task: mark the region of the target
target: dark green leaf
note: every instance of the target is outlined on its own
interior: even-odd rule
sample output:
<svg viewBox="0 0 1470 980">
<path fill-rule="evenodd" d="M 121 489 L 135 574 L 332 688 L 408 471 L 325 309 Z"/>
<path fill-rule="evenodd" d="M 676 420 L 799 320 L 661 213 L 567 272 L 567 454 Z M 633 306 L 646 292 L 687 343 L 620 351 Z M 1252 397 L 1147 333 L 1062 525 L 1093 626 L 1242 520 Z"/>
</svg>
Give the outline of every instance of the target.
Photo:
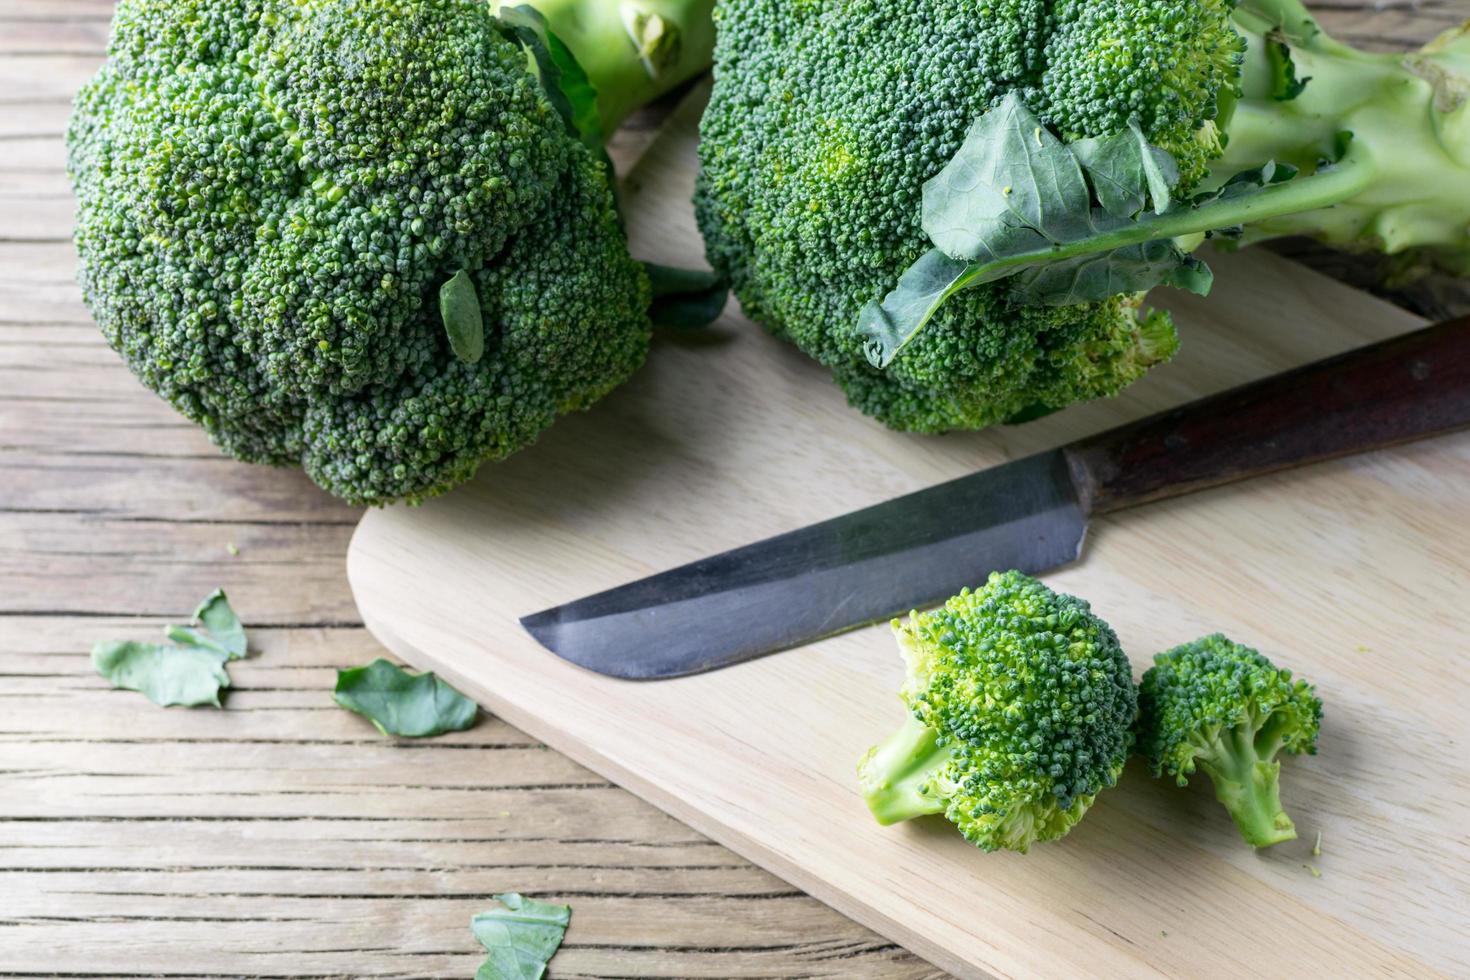
<svg viewBox="0 0 1470 980">
<path fill-rule="evenodd" d="M 1164 151 L 1150 145 L 1136 122 L 1130 122 L 1127 129 L 1104 138 L 1080 140 L 1070 145 L 1090 179 L 1098 201 L 1108 213 L 1117 217 L 1130 217 L 1139 213 L 1151 199 L 1155 213 L 1163 214 L 1172 203 L 1172 188 L 1179 180 L 1178 168 L 1172 157 Z"/>
<path fill-rule="evenodd" d="M 500 7 L 498 16 L 510 35 L 525 47 L 536 64 L 545 92 L 573 136 L 601 154 L 605 136 L 597 104 L 597 93 L 588 76 L 567 47 L 551 30 L 543 14 L 532 6 L 520 4 Z"/>
<path fill-rule="evenodd" d="M 1080 255 L 1056 263 L 1034 265 L 1022 270 L 1013 279 L 1012 297 L 1018 302 L 1044 306 L 1063 306 L 1104 300 L 1109 297 L 1163 284 L 1176 285 L 1205 296 L 1212 281 L 1206 266 L 1182 252 L 1172 240 L 1164 239 L 1125 246 L 1111 251 Z"/>
<path fill-rule="evenodd" d="M 1214 192 L 1183 201 L 1174 200 L 1169 186 L 1178 169 L 1167 153 L 1148 145 L 1137 128 L 1103 139 L 1065 145 L 1049 133 L 1013 92 L 977 121 L 953 159 L 924 188 L 923 226 L 936 246 L 904 272 L 893 291 L 861 310 L 856 330 L 873 365 L 885 368 L 957 291 L 1010 278 L 1013 301 L 1029 305 L 1068 305 L 1141 292 L 1166 284 L 1203 293 L 1211 284 L 1210 272 L 1178 244 L 1271 216 L 1327 206 L 1362 190 L 1375 174 L 1359 162 L 1319 168 L 1310 178 L 1297 179 L 1294 168 L 1270 163 L 1236 176 Z M 1143 210 L 1148 200 L 1167 210 Z"/>
<path fill-rule="evenodd" d="M 493 896 L 505 907 L 480 913 L 472 919 L 472 931 L 487 952 L 487 958 L 477 972 L 476 980 L 539 980 L 544 975 L 548 962 L 560 946 L 569 923 L 571 911 L 568 906 L 538 902 L 515 893 L 506 893 Z"/>
<path fill-rule="evenodd" d="M 476 364 L 484 354 L 484 332 L 482 312 L 474 284 L 467 272 L 461 269 L 450 279 L 441 285 L 439 297 L 440 313 L 452 350 L 458 359 L 469 364 Z"/>
<path fill-rule="evenodd" d="M 468 728 L 475 724 L 477 705 L 432 673 L 411 674 L 383 659 L 377 659 L 367 666 L 339 671 L 334 698 L 339 705 L 368 718 L 383 734 L 407 737 L 425 737 Z"/>
<path fill-rule="evenodd" d="M 1265 45 L 1265 52 L 1271 75 L 1273 98 L 1278 101 L 1292 101 L 1302 94 L 1311 78 L 1307 77 L 1298 79 L 1290 47 L 1277 31 L 1273 36 L 1268 36 Z"/>
<path fill-rule="evenodd" d="M 649 316 L 655 326 L 679 329 L 694 329 L 710 325 L 720 314 L 726 305 L 729 291 L 727 283 L 713 271 L 672 267 L 645 262 L 644 268 L 651 284 L 652 298 Z"/>
<path fill-rule="evenodd" d="M 247 654 L 247 640 L 243 626 L 230 606 L 223 590 L 216 590 L 201 603 L 194 615 L 201 628 L 171 625 L 165 629 L 167 637 L 176 643 L 213 650 L 230 660 L 241 659 Z"/>
<path fill-rule="evenodd" d="M 895 289 L 888 294 L 881 304 L 869 301 L 860 312 L 857 331 L 864 340 L 864 350 L 869 361 L 876 366 L 885 367 L 931 318 L 953 293 L 964 286 L 964 276 L 975 264 L 951 258 L 938 248 L 932 248 L 902 273 Z"/>
<path fill-rule="evenodd" d="M 93 646 L 92 661 L 97 671 L 115 687 L 138 691 L 160 706 L 180 705 L 185 706 L 211 705 L 219 707 L 219 691 L 229 686 L 229 678 L 223 666 L 225 655 L 212 649 L 185 647 L 130 641 L 104 641 Z"/>
<path fill-rule="evenodd" d="M 922 188 L 922 226 L 934 245 L 951 258 L 984 261 L 1044 246 L 1048 241 L 1071 240 L 1089 232 L 1090 195 L 1077 157 L 1043 125 L 1013 92 L 974 122 L 963 144 L 946 166 Z"/>
</svg>

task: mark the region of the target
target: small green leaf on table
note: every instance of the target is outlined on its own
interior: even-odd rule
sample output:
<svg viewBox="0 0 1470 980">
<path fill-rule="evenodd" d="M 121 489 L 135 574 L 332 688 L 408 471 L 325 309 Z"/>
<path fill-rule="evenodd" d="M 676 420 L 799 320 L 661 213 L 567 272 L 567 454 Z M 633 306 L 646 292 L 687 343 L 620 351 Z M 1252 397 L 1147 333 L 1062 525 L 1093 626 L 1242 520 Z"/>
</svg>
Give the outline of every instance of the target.
<svg viewBox="0 0 1470 980">
<path fill-rule="evenodd" d="M 224 663 L 245 657 L 248 646 L 244 627 L 230 606 L 223 589 L 215 589 L 196 609 L 194 617 L 199 626 L 165 625 L 164 634 L 172 643 L 152 643 L 136 641 L 102 641 L 93 646 L 92 658 L 95 669 L 116 688 L 138 691 L 160 706 L 220 706 L 220 691 L 231 685 Z"/>
<path fill-rule="evenodd" d="M 169 625 L 165 630 L 166 636 L 178 644 L 217 651 L 228 660 L 242 659 L 247 654 L 247 641 L 243 626 L 229 604 L 223 589 L 217 589 L 204 600 L 195 612 L 194 617 L 201 627 Z"/>
<path fill-rule="evenodd" d="M 487 958 L 476 973 L 476 980 L 539 980 L 544 976 L 548 962 L 560 946 L 569 923 L 571 911 L 568 906 L 539 902 L 515 893 L 494 895 L 504 907 L 476 914 L 471 923 L 474 934 L 487 951 Z"/>
<path fill-rule="evenodd" d="M 93 647 L 92 660 L 97 671 L 115 687 L 138 691 L 160 706 L 220 706 L 219 692 L 231 684 L 224 666 L 224 655 L 213 649 L 198 647 L 186 647 L 135 641 L 103 641 Z"/>
<path fill-rule="evenodd" d="M 368 718 L 382 734 L 406 737 L 426 737 L 469 728 L 475 723 L 478 710 L 477 705 L 432 673 L 411 674 L 381 658 L 366 666 L 339 671 L 334 697 L 340 706 Z"/>
</svg>

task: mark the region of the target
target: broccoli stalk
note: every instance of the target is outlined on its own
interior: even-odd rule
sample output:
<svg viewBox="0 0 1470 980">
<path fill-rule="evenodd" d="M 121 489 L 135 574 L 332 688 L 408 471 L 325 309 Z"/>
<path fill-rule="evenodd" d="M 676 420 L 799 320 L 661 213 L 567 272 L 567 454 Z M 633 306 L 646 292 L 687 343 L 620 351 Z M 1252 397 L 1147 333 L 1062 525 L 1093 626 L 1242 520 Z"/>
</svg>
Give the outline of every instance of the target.
<svg viewBox="0 0 1470 980">
<path fill-rule="evenodd" d="M 610 134 L 631 112 L 663 95 L 709 67 L 714 43 L 713 0 L 527 0 L 528 4 L 541 12 L 553 33 L 566 45 L 587 75 L 597 93 L 597 106 L 604 133 Z"/>
<path fill-rule="evenodd" d="M 929 787 L 953 757 L 953 746 L 944 743 L 937 731 L 911 714 L 896 731 L 871 749 L 860 765 L 860 776 L 866 801 L 875 818 L 884 826 L 923 816 L 941 813 L 945 810 L 944 799 L 928 792 Z"/>
<path fill-rule="evenodd" d="M 1279 794 L 1280 761 L 1274 758 L 1282 747 L 1279 732 L 1273 737 L 1267 728 L 1258 728 L 1250 721 L 1216 732 L 1195 757 L 1195 764 L 1210 777 L 1217 798 L 1230 814 L 1244 839 L 1255 848 L 1262 848 L 1293 839 L 1297 836 L 1294 825 L 1282 806 Z"/>
<path fill-rule="evenodd" d="M 1247 0 L 1234 14 L 1235 27 L 1248 41 L 1238 97 L 1223 99 L 1220 125 L 1226 136 L 1223 155 L 1210 166 L 1221 179 L 1270 160 L 1291 165 L 1309 175 L 1274 188 L 1270 209 L 1242 216 L 1246 242 L 1287 235 L 1305 235 L 1342 247 L 1376 250 L 1392 254 L 1415 250 L 1453 271 L 1470 271 L 1470 152 L 1470 23 L 1449 31 L 1423 49 L 1412 54 L 1363 52 L 1327 37 L 1299 0 Z"/>
</svg>

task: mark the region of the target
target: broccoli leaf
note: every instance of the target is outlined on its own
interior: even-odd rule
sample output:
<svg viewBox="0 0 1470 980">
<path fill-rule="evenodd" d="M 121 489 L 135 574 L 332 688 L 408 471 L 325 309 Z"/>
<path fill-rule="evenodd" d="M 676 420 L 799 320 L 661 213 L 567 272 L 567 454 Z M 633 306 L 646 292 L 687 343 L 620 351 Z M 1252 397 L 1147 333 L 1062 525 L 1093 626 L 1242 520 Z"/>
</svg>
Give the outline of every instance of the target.
<svg viewBox="0 0 1470 980">
<path fill-rule="evenodd" d="M 695 329 L 709 325 L 721 314 L 727 302 L 729 290 L 728 283 L 714 271 L 672 267 L 646 262 L 642 264 L 650 282 L 652 294 L 649 316 L 655 326 L 679 329 Z"/>
<path fill-rule="evenodd" d="M 484 331 L 482 311 L 473 281 L 465 270 L 461 270 L 440 286 L 439 301 L 441 317 L 453 352 L 460 361 L 470 364 L 476 364 L 484 354 Z"/>
<path fill-rule="evenodd" d="M 1087 234 L 1091 198 L 1078 158 L 1012 93 L 975 121 L 959 151 L 922 189 L 922 227 L 936 247 L 954 259 L 993 261 L 1001 257 L 1046 246 L 1048 242 L 1073 240 Z"/>
<path fill-rule="evenodd" d="M 1179 180 L 1178 165 L 1168 153 L 1150 145 L 1136 121 L 1131 121 L 1127 129 L 1108 137 L 1083 139 L 1072 144 L 1071 148 L 1089 177 L 1100 204 L 1109 214 L 1119 217 L 1129 217 L 1140 212 L 1150 200 L 1156 214 L 1163 214 L 1172 204 L 1172 188 Z M 1140 173 L 1144 179 L 1141 184 L 1137 178 Z"/>
<path fill-rule="evenodd" d="M 92 661 L 97 671 L 115 687 L 138 691 L 160 706 L 220 706 L 219 691 L 231 684 L 223 665 L 227 655 L 212 649 L 129 641 L 103 641 L 93 646 Z"/>
<path fill-rule="evenodd" d="M 1054 263 L 1030 266 L 1018 273 L 1012 283 L 1011 296 L 1014 301 L 1034 305 L 1060 306 L 1098 300 L 1159 284 L 1171 285 L 1203 295 L 1208 294 L 1214 275 L 1204 263 L 1187 255 L 1171 240 L 1164 239 L 1126 246 L 1112 251 L 1081 255 Z M 1150 284 L 1140 288 L 1140 281 Z"/>
<path fill-rule="evenodd" d="M 475 723 L 478 706 L 432 673 L 411 674 L 381 658 L 364 667 L 339 670 L 334 699 L 339 705 L 368 718 L 382 734 L 408 737 L 426 737 L 469 728 Z"/>
<path fill-rule="evenodd" d="M 1291 101 L 1300 96 L 1311 80 L 1310 76 L 1298 79 L 1294 61 L 1290 48 L 1279 31 L 1275 31 L 1266 38 L 1265 52 L 1269 68 L 1272 87 L 1272 97 L 1277 101 Z"/>
<path fill-rule="evenodd" d="M 597 93 L 587 74 L 567 47 L 550 28 L 545 16 L 537 8 L 524 4 L 501 6 L 498 15 L 508 34 L 523 45 L 535 61 L 546 94 L 572 134 L 599 154 L 603 152 L 605 134 L 597 104 Z"/>
<path fill-rule="evenodd" d="M 1048 131 L 1014 92 L 977 120 L 956 155 L 924 188 L 922 222 L 935 247 L 916 259 L 882 301 L 870 301 L 860 313 L 857 329 L 870 362 L 885 368 L 957 291 L 1008 278 L 1011 301 L 1029 305 L 1073 305 L 1168 285 L 1204 294 L 1213 283 L 1209 269 L 1178 245 L 1178 238 L 1229 231 L 1244 222 L 1303 207 L 1303 201 L 1336 199 L 1344 182 L 1341 169 L 1323 165 L 1297 192 L 1276 187 L 1296 177 L 1294 168 L 1270 164 L 1236 176 L 1214 192 L 1176 201 L 1169 187 L 1178 179 L 1178 168 L 1168 153 L 1149 145 L 1136 125 L 1104 138 L 1064 143 Z"/>
<path fill-rule="evenodd" d="M 178 644 L 216 651 L 229 661 L 243 658 L 247 652 L 247 640 L 243 626 L 230 606 L 223 590 L 218 588 L 202 602 L 195 612 L 194 617 L 201 627 L 169 625 L 165 630 L 166 636 Z"/>
<path fill-rule="evenodd" d="M 513 892 L 493 896 L 505 907 L 480 913 L 473 917 L 471 927 L 476 937 L 487 951 L 487 958 L 476 973 L 476 980 L 540 980 L 544 975 L 548 962 L 560 946 L 569 923 L 571 912 L 569 906 L 538 902 Z"/>
</svg>

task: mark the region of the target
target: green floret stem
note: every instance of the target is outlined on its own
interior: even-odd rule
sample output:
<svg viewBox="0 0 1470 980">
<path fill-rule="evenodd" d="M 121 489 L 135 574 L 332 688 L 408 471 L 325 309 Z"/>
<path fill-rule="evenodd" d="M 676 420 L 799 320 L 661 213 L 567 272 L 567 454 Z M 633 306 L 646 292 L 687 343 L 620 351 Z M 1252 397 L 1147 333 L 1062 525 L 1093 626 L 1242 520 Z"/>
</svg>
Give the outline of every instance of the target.
<svg viewBox="0 0 1470 980">
<path fill-rule="evenodd" d="M 1296 210 L 1252 217 L 1243 236 L 1247 243 L 1287 235 L 1306 235 L 1342 247 L 1398 253 L 1417 248 L 1460 264 L 1470 250 L 1470 110 L 1470 24 L 1449 32 L 1417 53 L 1362 52 L 1327 37 L 1297 0 L 1247 0 L 1233 17 L 1248 42 L 1239 100 L 1225 99 L 1220 122 L 1226 135 L 1224 154 L 1211 166 L 1216 182 L 1269 161 L 1291 164 L 1309 176 L 1328 162 L 1338 171 L 1356 169 L 1357 178 L 1342 181 L 1346 194 L 1336 201 L 1304 197 Z M 1282 92 L 1279 59 L 1288 57 L 1299 91 Z"/>
<path fill-rule="evenodd" d="M 939 794 L 924 792 L 951 757 L 951 748 L 940 745 L 937 731 L 910 715 L 899 729 L 872 749 L 859 765 L 859 776 L 865 799 L 871 811 L 880 824 L 888 825 L 919 817 L 943 812 L 946 804 Z"/>
<path fill-rule="evenodd" d="M 631 113 L 709 68 L 712 60 L 714 40 L 713 0 L 521 0 L 541 11 L 553 32 L 566 44 L 595 87 L 604 133 L 610 134 Z"/>
<path fill-rule="evenodd" d="M 1245 840 L 1255 848 L 1269 847 L 1298 837 L 1293 822 L 1283 809 L 1279 795 L 1280 762 L 1272 758 L 1279 741 L 1278 736 L 1268 735 L 1265 746 L 1260 745 L 1261 737 L 1252 726 L 1242 725 L 1222 731 L 1204 753 L 1196 757 L 1196 765 L 1210 777 L 1218 800 L 1227 809 Z M 1272 749 L 1268 755 L 1259 751 L 1263 747 Z"/>
</svg>

